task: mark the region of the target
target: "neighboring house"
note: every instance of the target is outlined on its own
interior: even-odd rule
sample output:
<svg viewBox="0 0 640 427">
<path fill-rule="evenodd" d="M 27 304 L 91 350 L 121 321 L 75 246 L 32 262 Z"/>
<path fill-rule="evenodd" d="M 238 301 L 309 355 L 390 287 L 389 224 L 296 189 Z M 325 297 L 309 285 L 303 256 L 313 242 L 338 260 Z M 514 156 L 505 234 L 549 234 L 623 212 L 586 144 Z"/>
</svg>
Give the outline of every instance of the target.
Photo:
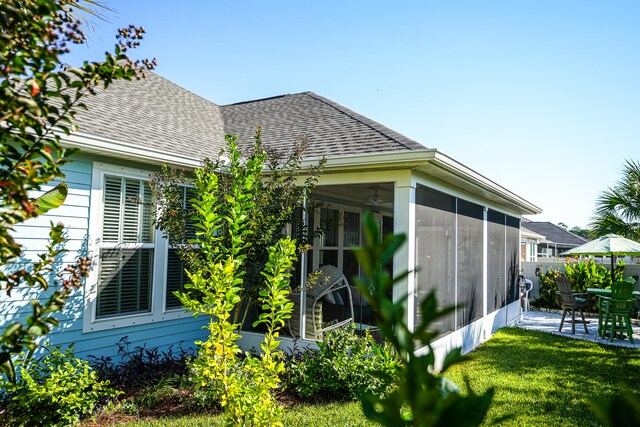
<svg viewBox="0 0 640 427">
<path fill-rule="evenodd" d="M 182 309 L 171 292 L 185 285 L 180 263 L 166 239 L 153 228 L 149 176 L 164 163 L 186 168 L 196 168 L 203 156 L 216 157 L 224 145 L 224 133 L 238 134 L 242 143 L 251 145 L 256 125 L 261 125 L 265 144 L 278 149 L 290 149 L 301 134 L 309 135 L 308 162 L 326 155 L 328 159 L 314 197 L 326 202 L 321 209 L 309 213 L 309 223 L 326 226 L 323 238 L 318 238 L 304 260 L 310 272 L 325 264 L 333 264 L 350 276 L 360 272 L 350 249 L 362 243 L 360 224 L 363 210 L 373 210 L 385 230 L 408 235 L 408 242 L 396 256 L 393 267 L 396 272 L 413 271 L 393 289 L 396 301 L 406 294 L 409 326 L 419 318 L 418 301 L 433 289 L 442 305 L 461 304 L 454 314 L 438 325 L 443 337 L 435 343 L 438 351 L 457 345 L 472 348 L 502 326 L 516 320 L 518 313 L 517 275 L 520 257 L 520 216 L 539 213 L 540 209 L 438 150 L 425 146 L 310 91 L 220 107 L 151 72 L 145 80 L 116 83 L 86 102 L 89 110 L 78 115 L 79 132 L 64 138 L 64 144 L 83 150 L 64 170 L 70 191 L 64 206 L 16 227 L 18 240 L 26 249 L 26 262 L 45 247 L 49 221 L 60 221 L 68 225 L 67 262 L 79 255 L 92 255 L 93 269 L 83 289 L 75 293 L 59 317 L 61 326 L 48 336 L 52 344 L 75 344 L 77 355 L 115 355 L 117 342 L 125 335 L 132 346 L 193 345 L 193 341 L 204 338 L 204 316 L 196 319 Z M 1 326 L 30 311 L 29 299 L 37 296 L 32 289 L 24 289 L 0 300 Z M 245 348 L 255 346 L 258 332 L 243 332 Z"/>
<path fill-rule="evenodd" d="M 521 238 L 520 261 L 523 262 L 537 262 L 538 250 L 538 244 L 545 239 L 545 236 L 534 232 L 526 228 L 527 222 L 523 221 L 521 228 Z"/>
<path fill-rule="evenodd" d="M 589 241 L 564 229 L 550 222 L 544 222 L 524 221 L 523 225 L 526 229 L 544 236 L 544 238 L 538 244 L 538 257 L 553 258 L 559 257 L 562 252 L 581 245 Z"/>
</svg>

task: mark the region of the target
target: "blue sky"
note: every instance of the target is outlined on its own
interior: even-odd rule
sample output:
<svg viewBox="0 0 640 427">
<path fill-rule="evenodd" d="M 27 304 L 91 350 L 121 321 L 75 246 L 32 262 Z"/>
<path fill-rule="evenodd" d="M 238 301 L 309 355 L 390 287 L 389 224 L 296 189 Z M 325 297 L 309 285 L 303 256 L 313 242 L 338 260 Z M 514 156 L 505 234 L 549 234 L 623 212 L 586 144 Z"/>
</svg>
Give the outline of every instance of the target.
<svg viewBox="0 0 640 427">
<path fill-rule="evenodd" d="M 640 159 L 640 25 L 640 2 L 634 1 L 326 1 L 173 1 L 113 0 L 106 3 L 117 12 L 107 14 L 108 22 L 96 21 L 89 48 L 77 49 L 65 60 L 73 65 L 84 59 L 96 59 L 114 43 L 115 29 L 132 23 L 144 26 L 149 33 L 135 57 L 157 57 L 159 74 L 216 103 L 224 104 L 310 90 L 329 98 L 414 139 L 429 147 L 438 149 L 542 208 L 544 213 L 531 219 L 585 227 L 591 218 L 598 195 L 618 180 L 625 159 Z"/>
</svg>

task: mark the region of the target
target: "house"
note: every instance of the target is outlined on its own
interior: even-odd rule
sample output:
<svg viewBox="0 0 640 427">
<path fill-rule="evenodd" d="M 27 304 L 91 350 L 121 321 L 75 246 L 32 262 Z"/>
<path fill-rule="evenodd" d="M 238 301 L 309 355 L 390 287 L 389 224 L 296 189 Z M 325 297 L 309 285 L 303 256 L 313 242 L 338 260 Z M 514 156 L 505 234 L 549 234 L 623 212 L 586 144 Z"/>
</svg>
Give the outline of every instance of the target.
<svg viewBox="0 0 640 427">
<path fill-rule="evenodd" d="M 310 224 L 327 226 L 323 239 L 317 239 L 304 260 L 310 271 L 331 263 L 350 276 L 359 272 L 350 248 L 361 243 L 360 223 L 363 210 L 373 211 L 385 230 L 408 235 L 408 242 L 394 259 L 393 270 L 413 272 L 394 288 L 394 299 L 407 295 L 408 325 L 418 320 L 417 301 L 434 289 L 442 305 L 460 304 L 455 313 L 438 325 L 442 337 L 435 343 L 438 352 L 459 344 L 469 349 L 490 336 L 497 328 L 513 322 L 518 316 L 517 274 L 520 260 L 520 216 L 539 213 L 539 208 L 434 148 L 428 148 L 384 126 L 319 95 L 308 92 L 221 106 L 202 98 L 151 72 L 146 79 L 131 82 L 119 81 L 85 101 L 89 109 L 77 116 L 79 131 L 64 139 L 65 145 L 82 149 L 65 170 L 70 195 L 62 207 L 15 227 L 28 258 L 44 249 L 48 221 L 62 222 L 68 225 L 67 262 L 80 254 L 93 256 L 93 269 L 83 289 L 75 293 L 59 317 L 61 325 L 48 338 L 54 345 L 75 343 L 76 355 L 115 355 L 117 342 L 125 335 L 132 346 L 189 346 L 207 333 L 201 329 L 206 319 L 193 317 L 179 306 L 171 291 L 182 287 L 176 254 L 152 224 L 148 179 L 164 162 L 183 168 L 197 167 L 201 158 L 218 156 L 226 133 L 239 134 L 240 141 L 251 142 L 257 124 L 262 126 L 264 144 L 285 150 L 303 133 L 309 136 L 308 162 L 324 156 L 329 158 L 314 196 L 327 204 L 308 215 Z M 0 302 L 2 325 L 28 313 L 33 291 L 25 288 Z M 243 332 L 243 346 L 255 348 L 259 332 Z"/>
<path fill-rule="evenodd" d="M 539 243 L 545 239 L 545 236 L 534 232 L 526 228 L 526 222 L 523 222 L 521 226 L 521 238 L 520 261 L 521 263 L 528 262 L 538 262 L 538 247 Z"/>
<path fill-rule="evenodd" d="M 538 244 L 538 257 L 553 258 L 559 257 L 560 253 L 583 244 L 587 242 L 587 240 L 564 229 L 550 222 L 537 222 L 525 220 L 522 227 L 545 237 Z"/>
</svg>

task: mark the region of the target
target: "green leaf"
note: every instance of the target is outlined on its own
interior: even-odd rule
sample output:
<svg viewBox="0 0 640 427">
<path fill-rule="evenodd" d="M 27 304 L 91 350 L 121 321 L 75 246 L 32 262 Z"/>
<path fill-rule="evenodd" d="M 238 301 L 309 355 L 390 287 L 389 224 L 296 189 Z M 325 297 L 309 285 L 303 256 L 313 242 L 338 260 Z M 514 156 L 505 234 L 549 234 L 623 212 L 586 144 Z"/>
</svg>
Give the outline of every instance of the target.
<svg viewBox="0 0 640 427">
<path fill-rule="evenodd" d="M 38 215 L 42 215 L 50 210 L 58 207 L 62 205 L 66 199 L 68 192 L 68 188 L 67 184 L 63 182 L 59 184 L 55 187 L 42 195 L 35 200 L 37 207 L 36 211 Z"/>
</svg>

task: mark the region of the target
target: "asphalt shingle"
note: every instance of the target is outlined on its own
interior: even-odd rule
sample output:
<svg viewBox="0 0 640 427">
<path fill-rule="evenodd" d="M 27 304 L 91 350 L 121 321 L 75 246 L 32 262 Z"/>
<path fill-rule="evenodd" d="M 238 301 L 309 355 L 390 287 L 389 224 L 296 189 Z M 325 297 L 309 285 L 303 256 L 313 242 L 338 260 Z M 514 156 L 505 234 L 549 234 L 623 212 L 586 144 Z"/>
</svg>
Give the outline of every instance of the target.
<svg viewBox="0 0 640 427">
<path fill-rule="evenodd" d="M 303 134 L 309 138 L 309 145 L 306 155 L 311 157 L 320 156 L 331 156 L 425 149 L 424 146 L 382 125 L 312 92 L 305 92 L 221 106 L 226 133 L 238 134 L 240 142 L 252 141 L 257 125 L 261 126 L 264 143 L 282 150 L 289 150 Z"/>
<path fill-rule="evenodd" d="M 550 222 L 536 222 L 528 221 L 521 224 L 527 229 L 544 236 L 547 241 L 560 245 L 577 246 L 581 245 L 587 242 L 587 240 L 581 237 L 569 232 Z"/>
<path fill-rule="evenodd" d="M 216 156 L 224 143 L 223 123 L 219 108 L 216 104 L 196 95 L 152 72 L 148 72 L 145 79 L 126 81 L 116 81 L 105 90 L 99 90 L 97 95 L 82 98 L 89 110 L 79 112 L 75 120 L 79 127 L 79 132 L 100 136 L 142 147 L 199 158 Z"/>
<path fill-rule="evenodd" d="M 88 107 L 88 111 L 81 111 L 76 118 L 80 132 L 125 142 L 135 146 L 200 158 L 216 156 L 224 145 L 224 134 L 238 134 L 240 146 L 252 145 L 257 125 L 262 127 L 263 143 L 280 151 L 289 151 L 304 134 L 310 141 L 304 157 L 336 156 L 425 149 L 424 146 L 384 126 L 315 93 L 307 92 L 220 106 L 188 91 L 150 71 L 145 79 L 129 81 L 117 81 L 105 90 L 100 90 L 96 96 L 87 96 L 84 101 Z"/>
</svg>

